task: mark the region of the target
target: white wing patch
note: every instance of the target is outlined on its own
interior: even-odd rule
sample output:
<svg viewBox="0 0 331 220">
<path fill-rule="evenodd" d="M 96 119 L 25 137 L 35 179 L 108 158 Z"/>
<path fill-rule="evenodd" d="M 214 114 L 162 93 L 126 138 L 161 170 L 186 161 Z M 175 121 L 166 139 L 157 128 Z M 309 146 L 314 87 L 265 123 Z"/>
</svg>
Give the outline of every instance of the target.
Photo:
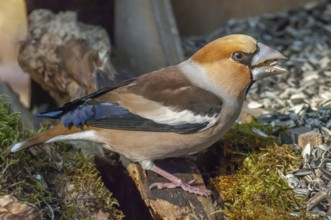
<svg viewBox="0 0 331 220">
<path fill-rule="evenodd" d="M 142 96 L 136 95 L 131 93 L 129 94 L 124 94 L 118 104 L 127 109 L 132 113 L 160 124 L 166 124 L 172 126 L 188 124 L 203 124 L 207 123 L 207 126 L 200 130 L 201 131 L 210 127 L 217 121 L 219 112 L 217 112 L 213 115 L 203 115 L 195 113 L 189 110 L 177 110 L 172 107 L 163 105 L 157 102 L 147 99 Z"/>
<path fill-rule="evenodd" d="M 214 116 L 202 115 L 198 115 L 189 110 L 177 111 L 174 110 L 169 107 L 164 106 L 160 105 L 159 108 L 153 109 L 153 111 L 147 112 L 142 112 L 141 111 L 140 116 L 147 118 L 156 122 L 156 123 L 172 125 L 172 126 L 184 124 L 199 124 L 208 123 L 208 125 L 203 129 L 206 129 L 213 125 L 217 120 L 217 114 L 213 115 Z"/>
</svg>

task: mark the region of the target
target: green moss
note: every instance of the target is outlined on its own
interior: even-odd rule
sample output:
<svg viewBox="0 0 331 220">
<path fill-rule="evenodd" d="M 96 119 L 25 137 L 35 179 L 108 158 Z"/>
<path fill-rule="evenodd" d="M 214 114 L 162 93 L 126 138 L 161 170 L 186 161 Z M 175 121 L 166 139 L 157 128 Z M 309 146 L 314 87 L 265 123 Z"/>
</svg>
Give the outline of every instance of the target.
<svg viewBox="0 0 331 220">
<path fill-rule="evenodd" d="M 61 194 L 63 206 L 63 218 L 68 219 L 72 218 L 79 219 L 91 219 L 90 213 L 98 213 L 100 210 L 106 214 L 108 219 L 121 219 L 125 216 L 115 207 L 119 206 L 116 200 L 113 198 L 111 193 L 105 188 L 101 178 L 93 163 L 82 153 L 67 153 L 63 155 L 64 163 L 64 169 L 67 176 L 66 182 L 63 184 L 62 175 L 57 175 L 54 182 L 58 185 L 62 185 L 61 189 L 56 190 Z"/>
<path fill-rule="evenodd" d="M 305 216 L 304 201 L 306 199 L 296 197 L 294 193 L 280 177 L 278 173 L 278 170 L 284 173 L 291 171 L 299 167 L 301 162 L 301 157 L 287 146 L 272 145 L 265 148 L 258 152 L 252 153 L 246 158 L 236 174 L 214 178 L 213 182 L 224 200 L 225 206 L 222 211 L 228 219 L 290 219 L 289 212 L 298 211 L 302 213 L 302 216 Z"/>
<path fill-rule="evenodd" d="M 103 184 L 100 176 L 94 165 L 89 158 L 78 152 L 72 151 L 59 150 L 63 163 L 63 168 L 59 170 L 54 161 L 50 159 L 50 154 L 42 150 L 33 154 L 27 150 L 16 153 L 10 153 L 9 148 L 15 142 L 26 139 L 37 132 L 24 129 L 19 113 L 15 113 L 11 112 L 9 103 L 3 103 L 0 95 L 0 195 L 9 194 L 13 195 L 21 201 L 35 207 L 38 211 L 40 219 L 48 219 L 54 215 L 56 219 L 72 219 L 78 216 L 82 219 L 95 219 L 90 213 L 104 212 L 111 219 L 122 219 L 123 215 L 117 208 L 117 202 Z M 40 181 L 34 177 L 37 174 L 43 177 Z M 64 194 L 63 188 L 67 190 Z M 82 214 L 78 211 L 86 212 Z"/>
<path fill-rule="evenodd" d="M 35 160 L 30 153 L 24 152 L 20 152 L 16 154 L 10 154 L 9 148 L 13 142 L 27 138 L 35 132 L 24 129 L 20 118 L 20 114 L 11 112 L 9 103 L 1 103 L 1 95 L 0 97 L 0 150 L 0 194 L 11 194 L 15 196 L 20 200 L 37 207 L 41 206 L 41 203 L 45 202 L 50 203 L 50 193 L 46 191 L 39 185 L 37 180 L 33 177 L 34 171 L 43 169 L 47 167 L 47 162 L 43 156 Z M 36 167 L 36 169 L 31 169 L 31 167 Z"/>
<path fill-rule="evenodd" d="M 272 131 L 272 127 L 265 126 L 260 123 L 255 119 L 248 123 L 238 124 L 234 124 L 230 130 L 226 134 L 222 136 L 221 141 L 223 145 L 227 148 L 232 150 L 233 152 L 237 152 L 241 154 L 251 152 L 252 150 L 256 150 L 263 146 L 266 146 L 275 143 L 279 142 L 275 137 L 271 135 Z M 257 129 L 263 132 L 268 135 L 268 137 L 264 137 L 257 134 L 252 129 Z"/>
<path fill-rule="evenodd" d="M 231 174 L 237 171 L 242 164 L 245 159 L 249 154 L 253 152 L 258 152 L 262 148 L 279 142 L 272 134 L 272 128 L 267 126 L 261 125 L 257 120 L 253 119 L 250 123 L 234 124 L 230 130 L 226 134 L 222 136 L 220 140 L 217 144 L 217 147 L 213 149 L 220 158 L 218 159 L 219 163 L 217 165 L 219 168 L 218 172 L 220 175 Z M 267 137 L 264 137 L 254 132 L 253 129 L 261 131 L 267 135 Z"/>
</svg>

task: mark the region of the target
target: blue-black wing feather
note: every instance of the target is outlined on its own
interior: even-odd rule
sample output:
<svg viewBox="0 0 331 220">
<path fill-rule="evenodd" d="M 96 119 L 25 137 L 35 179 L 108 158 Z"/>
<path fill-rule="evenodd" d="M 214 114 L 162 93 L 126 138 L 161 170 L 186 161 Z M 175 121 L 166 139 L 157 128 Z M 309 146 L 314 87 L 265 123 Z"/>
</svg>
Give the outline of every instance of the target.
<svg viewBox="0 0 331 220">
<path fill-rule="evenodd" d="M 109 87 L 106 87 L 99 90 L 95 92 L 75 100 L 71 102 L 67 103 L 62 107 L 56 108 L 49 111 L 44 112 L 36 114 L 35 116 L 48 118 L 57 119 L 61 117 L 65 114 L 71 111 L 72 111 L 85 103 L 90 100 L 101 96 L 104 94 L 109 92 L 115 89 L 129 84 L 135 80 L 135 78 L 131 78 L 133 79 L 126 80 L 118 83 Z"/>
</svg>

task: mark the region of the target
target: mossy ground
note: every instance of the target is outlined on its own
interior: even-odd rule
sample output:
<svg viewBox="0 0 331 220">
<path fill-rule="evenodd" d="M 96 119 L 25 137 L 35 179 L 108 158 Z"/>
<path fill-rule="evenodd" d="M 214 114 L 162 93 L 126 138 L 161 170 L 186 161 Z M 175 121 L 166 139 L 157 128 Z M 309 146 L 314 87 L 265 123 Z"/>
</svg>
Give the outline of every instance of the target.
<svg viewBox="0 0 331 220">
<path fill-rule="evenodd" d="M 98 172 L 89 158 L 80 153 L 63 149 L 57 151 L 63 163 L 60 171 L 45 150 L 33 155 L 28 151 L 24 151 L 13 154 L 9 152 L 9 146 L 18 141 L 33 135 L 34 131 L 24 130 L 19 114 L 11 112 L 9 104 L 1 102 L 0 98 L 0 194 L 12 194 L 20 200 L 33 206 L 39 211 L 40 218 L 50 218 L 53 214 L 56 219 L 94 219 L 89 213 L 96 213 L 98 210 L 108 214 L 109 219 L 120 219 L 124 216 L 117 208 L 117 201 L 113 199 L 110 192 L 104 187 Z M 212 180 L 226 204 L 222 211 L 228 219 L 290 219 L 288 213 L 292 211 L 300 211 L 304 217 L 304 198 L 297 198 L 290 188 L 280 179 L 277 169 L 285 173 L 299 167 L 301 159 L 298 154 L 285 145 L 279 146 L 277 139 L 270 137 L 262 137 L 251 131 L 256 128 L 270 135 L 271 128 L 263 126 L 254 121 L 246 124 L 237 124 L 223 137 L 219 143 L 224 149 L 224 162 L 231 167 Z M 38 173 L 44 178 L 40 181 L 34 177 Z"/>
<path fill-rule="evenodd" d="M 299 168 L 302 159 L 298 152 L 294 152 L 289 146 L 283 145 L 279 145 L 278 140 L 272 137 L 262 137 L 253 132 L 251 128 L 256 128 L 270 135 L 271 128 L 263 126 L 256 121 L 245 124 L 237 124 L 221 139 L 220 144 L 225 150 L 225 163 L 236 164 L 234 169 L 228 169 L 227 172 L 221 172 L 222 174 L 212 179 L 212 183 L 216 186 L 224 202 L 224 209 L 221 210 L 228 219 L 291 219 L 289 213 L 295 211 L 301 213 L 301 216 L 306 218 L 305 207 L 305 198 L 297 197 L 284 181 L 279 177 L 278 170 L 285 173 L 293 170 Z"/>
<path fill-rule="evenodd" d="M 63 162 L 63 167 L 59 170 L 46 151 L 39 151 L 35 155 L 28 151 L 24 151 L 13 154 L 9 152 L 9 147 L 14 143 L 24 139 L 32 135 L 37 132 L 24 129 L 19 113 L 15 113 L 11 112 L 9 103 L 3 103 L 0 95 L 0 195 L 9 194 L 13 195 L 21 201 L 34 207 L 38 210 L 40 219 L 49 219 L 53 217 L 56 219 L 91 219 L 95 218 L 90 214 L 100 211 L 105 212 L 110 219 L 123 219 L 123 213 L 117 209 L 118 205 L 116 200 L 112 197 L 111 193 L 104 187 L 99 174 L 91 160 L 81 153 L 76 151 L 67 151 L 62 149 L 60 152 L 60 157 Z M 59 189 L 67 189 L 63 192 Z M 35 177 L 39 175 L 40 179 Z"/>
</svg>

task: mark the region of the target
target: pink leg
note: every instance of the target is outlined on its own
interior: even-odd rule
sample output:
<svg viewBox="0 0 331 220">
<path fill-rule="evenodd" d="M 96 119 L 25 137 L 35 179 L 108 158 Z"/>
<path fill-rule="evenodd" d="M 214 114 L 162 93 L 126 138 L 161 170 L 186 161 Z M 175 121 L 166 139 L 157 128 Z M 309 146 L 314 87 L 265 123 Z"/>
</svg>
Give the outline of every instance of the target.
<svg viewBox="0 0 331 220">
<path fill-rule="evenodd" d="M 205 196 L 211 195 L 211 191 L 209 190 L 201 189 L 197 187 L 192 186 L 192 185 L 195 181 L 196 180 L 192 180 L 186 183 L 182 180 L 179 178 L 160 168 L 153 163 L 149 168 L 149 169 L 162 176 L 170 181 L 169 183 L 155 183 L 151 184 L 150 189 L 151 189 L 155 187 L 159 189 L 170 188 L 175 188 L 180 187 L 185 191 L 195 194 Z"/>
</svg>

